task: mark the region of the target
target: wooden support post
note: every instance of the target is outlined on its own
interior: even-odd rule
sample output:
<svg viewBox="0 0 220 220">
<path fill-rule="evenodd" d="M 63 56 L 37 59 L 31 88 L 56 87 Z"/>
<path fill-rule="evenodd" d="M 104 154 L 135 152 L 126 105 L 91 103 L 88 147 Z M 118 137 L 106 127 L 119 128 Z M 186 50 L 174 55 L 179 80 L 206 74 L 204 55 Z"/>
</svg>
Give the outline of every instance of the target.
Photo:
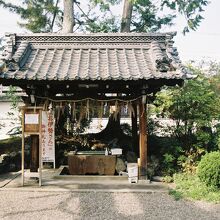
<svg viewBox="0 0 220 220">
<path fill-rule="evenodd" d="M 40 124 L 39 128 L 38 145 L 39 146 L 38 149 L 38 154 L 39 170 L 39 186 L 43 185 L 42 184 L 42 110 L 40 110 L 39 121 L 40 121 L 39 126 Z"/>
<path fill-rule="evenodd" d="M 22 172 L 22 186 L 24 186 L 24 158 L 25 144 L 24 128 L 24 110 L 22 110 L 22 160 L 21 158 L 22 162 L 21 166 Z"/>
<path fill-rule="evenodd" d="M 39 135 L 31 135 L 31 151 L 30 166 L 30 172 L 38 172 L 39 164 Z"/>
<path fill-rule="evenodd" d="M 140 173 L 139 175 L 141 179 L 146 179 L 147 173 L 147 126 L 146 109 L 146 104 L 144 103 L 140 100 L 139 107 L 139 139 L 140 157 Z"/>
<path fill-rule="evenodd" d="M 139 156 L 139 152 L 138 137 L 138 133 L 137 118 L 137 105 L 136 103 L 132 103 L 132 106 L 134 110 L 134 115 L 133 113 L 131 117 L 132 125 L 132 145 L 133 149 L 137 156 L 138 158 Z"/>
</svg>

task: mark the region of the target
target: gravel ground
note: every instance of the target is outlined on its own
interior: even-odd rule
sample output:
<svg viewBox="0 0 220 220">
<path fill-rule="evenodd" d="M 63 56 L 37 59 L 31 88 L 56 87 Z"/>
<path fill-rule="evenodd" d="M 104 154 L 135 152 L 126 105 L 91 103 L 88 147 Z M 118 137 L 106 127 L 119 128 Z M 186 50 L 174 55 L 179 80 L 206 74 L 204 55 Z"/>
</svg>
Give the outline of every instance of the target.
<svg viewBox="0 0 220 220">
<path fill-rule="evenodd" d="M 207 220 L 220 220 L 220 205 L 216 205 L 199 202 L 193 202 L 181 200 L 176 201 L 170 196 L 165 193 L 125 193 L 85 192 L 65 192 L 21 191 L 0 191 L 0 219 L 21 220 L 25 219 L 30 220 L 35 219 L 46 220 L 85 219 L 110 219 L 114 220 L 119 219 L 147 219 L 156 220 L 160 219 L 187 220 L 198 220 L 202 219 Z"/>
</svg>

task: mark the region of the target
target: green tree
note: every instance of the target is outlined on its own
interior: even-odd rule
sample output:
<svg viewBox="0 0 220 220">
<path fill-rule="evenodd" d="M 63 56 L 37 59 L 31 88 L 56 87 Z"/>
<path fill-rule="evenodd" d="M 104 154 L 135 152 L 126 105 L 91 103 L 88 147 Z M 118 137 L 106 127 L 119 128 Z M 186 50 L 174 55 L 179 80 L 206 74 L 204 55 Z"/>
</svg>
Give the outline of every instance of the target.
<svg viewBox="0 0 220 220">
<path fill-rule="evenodd" d="M 208 150 L 209 148 L 208 143 L 211 137 L 210 137 L 213 124 L 212 124 L 214 120 L 218 120 L 220 115 L 220 100 L 218 95 L 214 90 L 212 85 L 207 77 L 203 75 L 200 69 L 192 68 L 191 66 L 191 71 L 198 75 L 196 79 L 192 79 L 185 82 L 184 86 L 180 88 L 180 87 L 173 88 L 163 91 L 156 96 L 158 97 L 155 101 L 156 105 L 158 105 L 160 109 L 160 114 L 165 115 L 171 119 L 175 120 L 175 127 L 172 132 L 181 143 L 185 150 L 190 150 L 193 144 L 200 145 Z M 159 114 L 159 110 L 157 113 Z"/>
<path fill-rule="evenodd" d="M 183 33 L 189 32 L 191 30 L 196 30 L 198 27 L 203 18 L 201 14 L 204 10 L 204 6 L 205 8 L 209 3 L 209 1 L 205 0 L 189 0 L 191 1 L 185 0 L 162 0 L 161 3 L 162 9 L 165 6 L 171 10 L 172 11 L 180 14 L 184 16 L 186 20 L 186 25 L 183 30 Z"/>
<path fill-rule="evenodd" d="M 124 0 L 123 11 L 122 16 L 118 16 L 114 13 L 114 9 L 112 6 L 121 4 L 123 0 L 90 0 L 91 5 L 96 6 L 95 11 L 104 12 L 101 16 L 96 13 L 94 18 L 90 12 L 91 21 L 94 21 L 102 25 L 102 21 L 106 24 L 104 30 L 105 31 L 119 31 L 121 28 L 121 32 L 143 32 L 156 31 L 160 30 L 164 26 L 170 26 L 174 24 L 174 19 L 179 15 L 185 16 L 186 24 L 183 29 L 183 33 L 189 32 L 189 30 L 196 30 L 201 22 L 203 18 L 202 13 L 204 9 L 208 4 L 208 0 L 193 0 L 189 1 L 185 0 L 162 0 L 158 1 L 146 0 Z M 87 28 L 90 28 L 91 23 L 94 23 L 89 22 Z M 96 29 L 92 31 L 97 32 Z M 162 13 L 165 11 L 166 9 L 166 13 Z"/>
<path fill-rule="evenodd" d="M 17 88 L 12 86 L 7 87 L 9 88 L 9 89 L 6 94 L 7 98 L 11 101 L 11 110 L 17 110 L 18 112 L 18 105 L 19 101 L 21 101 L 20 97 L 17 96 L 16 91 L 17 93 Z"/>
<path fill-rule="evenodd" d="M 186 25 L 183 30 L 184 34 L 190 30 L 196 30 L 203 18 L 202 13 L 209 1 L 204 0 L 162 0 L 158 1 L 144 0 L 124 0 L 124 8 L 123 16 L 116 15 L 115 10 L 115 6 L 121 7 L 122 0 L 91 0 L 87 2 L 87 6 L 82 8 L 82 4 L 87 1 L 82 1 L 72 0 L 75 6 L 74 9 L 74 16 L 75 22 L 74 31 L 78 30 L 94 32 L 116 32 L 120 30 L 120 25 L 122 31 L 128 32 L 129 30 L 137 32 L 159 31 L 164 25 L 172 25 L 177 15 L 183 15 L 186 20 Z M 54 31 L 55 27 L 61 28 L 63 17 L 63 10 L 59 0 L 22 0 L 20 4 L 15 4 L 9 3 L 5 0 L 0 0 L 0 6 L 8 9 L 12 12 L 17 13 L 21 17 L 24 22 L 19 24 L 32 32 L 50 32 Z M 126 26 L 125 30 L 123 30 L 123 26 Z"/>
<path fill-rule="evenodd" d="M 217 86 L 212 82 L 213 77 L 204 74 L 201 69 L 190 66 L 191 71 L 197 76 L 197 78 L 186 81 L 183 87 L 167 88 L 158 93 L 154 102 L 155 106 L 153 111 L 159 118 L 163 117 L 173 120 L 174 124 L 165 129 L 165 134 L 168 130 L 171 138 L 175 138 L 174 145 L 176 146 L 170 146 L 167 150 L 169 156 L 174 156 L 173 161 L 173 166 L 177 163 L 182 166 L 183 170 L 189 172 L 195 172 L 195 167 L 203 154 L 206 152 L 212 151 L 218 149 L 220 141 L 220 128 L 219 124 L 220 110 L 220 99 L 219 94 L 215 92 Z M 178 153 L 174 149 L 172 153 L 168 150 L 173 148 L 178 149 Z M 166 153 L 165 158 L 166 160 Z"/>
<path fill-rule="evenodd" d="M 19 15 L 24 22 L 20 22 L 19 25 L 33 32 L 52 32 L 55 24 L 55 20 L 61 15 L 61 11 L 58 6 L 59 0 L 23 0 L 17 4 L 8 3 L 8 1 L 0 0 L 0 5 L 5 8 L 6 8 L 10 11 Z"/>
</svg>

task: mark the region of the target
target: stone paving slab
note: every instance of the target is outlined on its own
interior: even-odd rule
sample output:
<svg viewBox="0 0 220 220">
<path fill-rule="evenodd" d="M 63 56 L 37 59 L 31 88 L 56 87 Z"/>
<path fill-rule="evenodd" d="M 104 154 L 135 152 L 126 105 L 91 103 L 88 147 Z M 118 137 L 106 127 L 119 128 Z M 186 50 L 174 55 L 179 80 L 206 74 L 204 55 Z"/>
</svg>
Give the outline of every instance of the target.
<svg viewBox="0 0 220 220">
<path fill-rule="evenodd" d="M 1 174 L 0 177 L 0 188 L 4 187 L 14 180 L 19 176 L 21 175 L 21 174 L 20 170 L 19 172 L 12 172 L 4 174 Z"/>
<path fill-rule="evenodd" d="M 168 192 L 169 188 L 167 184 L 154 182 L 150 183 L 142 180 L 137 183 L 129 183 L 126 177 L 115 176 L 111 178 L 109 176 L 105 178 L 104 176 L 100 177 L 90 176 L 76 176 L 65 178 L 67 177 L 63 177 L 56 178 L 57 170 L 43 170 L 42 185 L 43 186 L 39 187 L 37 178 L 25 178 L 25 185 L 23 188 L 21 185 L 21 177 L 20 172 L 16 173 L 12 175 L 6 174 L 1 177 L 3 182 L 1 190 L 17 190 L 32 191 L 30 190 L 37 191 L 35 190 L 42 191 L 65 191 L 86 192 L 90 191 L 109 192 L 150 192 L 148 193 L 155 192 Z"/>
</svg>

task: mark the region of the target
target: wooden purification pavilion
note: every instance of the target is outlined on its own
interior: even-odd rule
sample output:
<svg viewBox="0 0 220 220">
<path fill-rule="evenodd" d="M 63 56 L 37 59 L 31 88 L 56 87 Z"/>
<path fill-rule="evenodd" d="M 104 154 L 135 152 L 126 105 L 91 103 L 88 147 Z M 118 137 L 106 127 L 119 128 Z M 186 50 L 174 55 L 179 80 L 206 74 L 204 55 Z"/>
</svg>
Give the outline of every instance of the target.
<svg viewBox="0 0 220 220">
<path fill-rule="evenodd" d="M 146 101 L 149 95 L 153 95 L 165 85 L 173 86 L 182 84 L 184 79 L 191 78 L 190 74 L 182 66 L 176 49 L 173 45 L 173 37 L 176 33 L 112 33 L 80 34 L 36 33 L 34 34 L 6 34 L 7 43 L 1 65 L 0 76 L 0 84 L 7 86 L 11 85 L 20 87 L 25 91 L 28 97 L 24 100 L 26 106 L 42 106 L 48 100 L 56 102 L 60 100 L 69 101 L 73 101 L 90 99 L 102 101 L 103 100 L 107 101 L 118 100 L 127 102 L 131 102 L 135 113 L 132 117 L 132 122 L 133 144 L 137 144 L 137 116 L 139 119 L 140 176 L 146 176 L 147 160 L 147 140 Z M 32 135 L 32 160 L 36 160 L 36 154 L 39 145 L 38 136 Z M 139 110 L 139 117 L 137 114 L 137 105 Z M 111 96 L 111 94 L 117 94 L 117 96 Z"/>
</svg>

